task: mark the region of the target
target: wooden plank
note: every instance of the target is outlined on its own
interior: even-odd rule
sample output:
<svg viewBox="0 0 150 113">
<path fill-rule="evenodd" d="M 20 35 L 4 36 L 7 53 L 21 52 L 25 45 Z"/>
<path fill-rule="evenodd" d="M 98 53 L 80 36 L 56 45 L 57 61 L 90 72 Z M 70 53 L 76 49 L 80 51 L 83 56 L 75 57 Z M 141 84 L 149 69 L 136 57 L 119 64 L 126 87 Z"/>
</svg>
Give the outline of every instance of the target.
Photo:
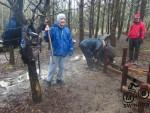
<svg viewBox="0 0 150 113">
<path fill-rule="evenodd" d="M 149 83 L 150 85 L 150 63 L 149 66 L 149 70 L 147 74 L 147 83 Z"/>
<path fill-rule="evenodd" d="M 127 77 L 129 80 L 134 81 L 138 84 L 142 84 L 144 82 L 140 80 L 139 80 L 133 76 L 128 74 Z"/>
<path fill-rule="evenodd" d="M 123 72 L 117 69 L 112 67 L 113 66 L 108 66 L 107 68 L 111 71 L 117 74 L 120 74 L 121 76 L 122 73 Z"/>
<path fill-rule="evenodd" d="M 128 71 L 138 76 L 147 76 L 148 70 L 141 69 L 137 68 L 138 69 L 132 68 L 127 69 L 130 70 Z"/>
<path fill-rule="evenodd" d="M 147 76 L 148 71 L 143 69 L 138 69 L 130 68 L 128 69 L 129 73 L 130 73 L 136 76 Z M 115 72 L 117 74 L 121 74 L 122 72 L 119 68 L 118 66 L 113 65 L 111 66 L 106 67 L 111 71 Z"/>
</svg>

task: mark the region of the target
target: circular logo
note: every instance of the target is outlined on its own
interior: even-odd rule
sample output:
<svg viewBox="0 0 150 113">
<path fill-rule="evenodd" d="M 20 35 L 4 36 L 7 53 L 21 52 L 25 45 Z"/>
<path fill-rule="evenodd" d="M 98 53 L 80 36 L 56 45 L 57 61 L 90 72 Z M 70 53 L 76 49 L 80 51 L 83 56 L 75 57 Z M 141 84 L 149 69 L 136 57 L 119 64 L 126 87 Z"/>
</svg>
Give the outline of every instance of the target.
<svg viewBox="0 0 150 113">
<path fill-rule="evenodd" d="M 133 94 L 130 92 L 126 92 L 128 93 L 123 93 L 123 101 L 126 103 L 132 103 L 133 102 L 135 98 Z"/>
<path fill-rule="evenodd" d="M 144 99 L 147 99 L 149 96 L 149 90 L 145 88 L 143 88 L 138 91 L 138 96 Z"/>
</svg>

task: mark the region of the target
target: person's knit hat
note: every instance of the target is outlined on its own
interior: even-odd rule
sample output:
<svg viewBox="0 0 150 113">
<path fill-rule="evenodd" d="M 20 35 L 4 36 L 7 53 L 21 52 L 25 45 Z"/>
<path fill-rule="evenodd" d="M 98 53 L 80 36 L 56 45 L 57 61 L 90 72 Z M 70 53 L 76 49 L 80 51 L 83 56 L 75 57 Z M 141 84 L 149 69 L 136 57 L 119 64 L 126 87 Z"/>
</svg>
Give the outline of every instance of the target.
<svg viewBox="0 0 150 113">
<path fill-rule="evenodd" d="M 57 22 L 61 22 L 59 21 L 63 18 L 66 19 L 66 18 L 65 14 L 61 13 L 57 15 Z"/>
<path fill-rule="evenodd" d="M 139 10 L 134 16 L 134 18 L 140 18 L 140 15 L 141 17 Z"/>
</svg>

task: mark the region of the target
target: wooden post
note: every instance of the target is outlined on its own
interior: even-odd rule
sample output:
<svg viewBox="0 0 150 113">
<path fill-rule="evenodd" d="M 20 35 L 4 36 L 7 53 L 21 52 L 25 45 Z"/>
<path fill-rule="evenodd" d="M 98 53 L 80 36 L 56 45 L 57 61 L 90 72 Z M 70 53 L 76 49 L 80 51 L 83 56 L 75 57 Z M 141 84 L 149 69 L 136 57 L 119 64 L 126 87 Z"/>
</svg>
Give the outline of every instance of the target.
<svg viewBox="0 0 150 113">
<path fill-rule="evenodd" d="M 142 100 L 144 99 L 139 98 L 138 101 L 138 113 L 144 113 L 144 104 Z"/>
<path fill-rule="evenodd" d="M 34 103 L 38 103 L 42 101 L 42 93 L 40 84 L 38 79 L 38 75 L 36 69 L 36 65 L 35 61 L 32 61 L 27 64 L 28 65 L 28 69 L 30 82 L 30 83 L 32 95 L 32 99 Z"/>
<path fill-rule="evenodd" d="M 141 97 L 138 97 L 138 106 L 139 104 L 138 109 L 138 113 L 144 113 L 144 101 L 142 100 L 145 100 Z M 149 69 L 147 75 L 147 83 L 150 84 L 150 63 L 149 65 Z M 143 84 L 141 84 L 140 87 L 140 91 L 142 91 L 144 89 L 148 90 L 148 89 L 147 85 Z"/>
<path fill-rule="evenodd" d="M 15 64 L 15 57 L 14 50 L 13 46 L 10 46 L 9 49 L 9 55 L 10 55 L 9 59 L 10 57 L 9 62 L 12 66 L 13 65 Z"/>
<path fill-rule="evenodd" d="M 127 56 L 127 48 L 123 48 L 123 52 L 122 59 L 121 68 L 121 70 L 124 65 L 125 65 Z"/>
<path fill-rule="evenodd" d="M 122 87 L 127 85 L 127 81 L 128 71 L 128 65 L 124 65 L 123 67 L 122 78 L 121 86 L 121 90 L 122 92 Z"/>
<path fill-rule="evenodd" d="M 140 92 L 140 96 L 138 93 L 138 113 L 144 113 L 144 100 L 141 94 L 141 91 L 144 89 L 149 89 L 147 88 L 146 87 L 143 83 L 142 85 L 141 83 L 139 91 Z"/>
<path fill-rule="evenodd" d="M 150 65 L 149 63 L 149 68 L 147 76 L 147 83 L 150 84 Z"/>
</svg>

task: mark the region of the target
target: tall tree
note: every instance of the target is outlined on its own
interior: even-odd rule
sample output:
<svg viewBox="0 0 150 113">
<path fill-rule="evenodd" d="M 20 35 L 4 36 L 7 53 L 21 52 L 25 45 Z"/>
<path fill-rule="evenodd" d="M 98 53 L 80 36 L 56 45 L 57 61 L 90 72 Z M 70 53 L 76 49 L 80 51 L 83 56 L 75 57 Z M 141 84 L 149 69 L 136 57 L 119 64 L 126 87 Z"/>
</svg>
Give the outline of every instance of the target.
<svg viewBox="0 0 150 113">
<path fill-rule="evenodd" d="M 143 21 L 145 14 L 146 7 L 147 1 L 148 0 L 142 0 L 141 3 L 140 14 L 141 12 L 141 20 Z"/>
<path fill-rule="evenodd" d="M 106 6 L 106 0 L 104 0 L 104 4 L 103 8 L 104 8 L 102 16 L 102 22 L 101 33 L 103 36 L 104 30 L 104 26 L 105 18 L 106 8 L 107 4 Z"/>
<path fill-rule="evenodd" d="M 147 30 L 149 31 L 150 27 L 150 20 L 147 26 Z"/>
<path fill-rule="evenodd" d="M 100 13 L 101 4 L 101 0 L 98 0 L 98 4 L 97 9 L 98 9 L 97 14 L 97 19 L 96 26 L 95 35 L 95 39 L 98 35 L 99 27 Z"/>
<path fill-rule="evenodd" d="M 27 65 L 28 65 L 28 69 L 30 81 L 31 90 L 32 94 L 32 98 L 35 103 L 40 102 L 42 98 L 41 89 L 38 78 L 36 69 L 36 65 L 35 61 L 31 61 L 33 62 L 28 62 Z M 23 12 L 24 1 L 22 0 L 8 0 L 9 3 L 11 7 L 12 15 L 10 16 L 14 16 L 16 20 L 17 24 L 17 27 L 22 27 L 20 28 L 24 27 L 25 19 Z M 38 6 L 41 2 L 41 0 L 39 0 L 39 4 L 36 6 L 34 10 L 35 10 L 39 7 Z M 33 13 L 33 17 L 35 16 Z"/>
<path fill-rule="evenodd" d="M 79 42 L 81 42 L 84 38 L 84 20 L 83 22 L 84 17 L 83 14 L 84 16 L 83 12 L 84 6 L 84 0 L 80 0 L 79 9 Z"/>
<path fill-rule="evenodd" d="M 119 39 L 121 35 L 123 27 L 124 19 L 126 6 L 127 0 L 124 0 L 123 7 L 122 6 L 122 11 L 120 21 L 118 24 L 118 37 L 117 38 Z"/>
<path fill-rule="evenodd" d="M 113 20 L 112 21 L 110 33 L 111 33 L 111 45 L 115 47 L 116 45 L 116 31 L 117 23 L 118 11 L 118 7 L 116 7 L 120 5 L 119 4 L 120 0 L 114 0 L 114 7 Z"/>
<path fill-rule="evenodd" d="M 52 0 L 52 5 L 53 3 L 52 8 L 52 23 L 54 23 L 55 19 L 55 0 Z"/>
<path fill-rule="evenodd" d="M 123 2 L 123 0 L 120 0 L 118 8 L 118 16 L 117 21 L 118 19 L 117 23 L 117 27 L 118 31 L 121 23 L 121 16 L 122 8 L 123 4 L 122 6 Z"/>
<path fill-rule="evenodd" d="M 110 31 L 110 13 L 112 8 L 111 1 L 113 0 L 108 0 L 108 7 L 107 5 L 108 9 L 107 7 L 108 11 L 107 16 L 107 22 L 106 31 L 109 35 Z"/>
<path fill-rule="evenodd" d="M 136 0 L 135 3 L 135 8 L 134 12 L 135 14 L 138 10 L 139 12 L 140 5 L 140 1 L 144 1 L 142 0 Z"/>
<path fill-rule="evenodd" d="M 95 0 L 91 0 L 90 7 L 90 11 L 89 24 L 89 37 L 92 38 L 94 34 L 94 4 Z"/>
<path fill-rule="evenodd" d="M 68 7 L 68 27 L 71 28 L 71 0 L 69 0 Z"/>
<path fill-rule="evenodd" d="M 48 11 L 50 7 L 50 0 L 45 0 L 44 6 L 43 9 L 39 10 L 42 14 L 42 16 L 40 16 L 39 23 L 39 27 L 38 25 L 37 31 L 38 33 L 41 32 L 43 25 L 44 22 L 47 15 Z"/>
<path fill-rule="evenodd" d="M 111 2 L 111 6 L 110 17 L 110 26 L 109 24 L 110 28 L 110 32 L 111 31 L 111 27 L 112 25 L 114 12 L 115 4 L 114 0 L 109 1 Z"/>
<path fill-rule="evenodd" d="M 134 6 L 134 0 L 132 0 L 131 3 L 129 15 L 127 24 L 126 33 L 128 33 L 130 25 L 131 17 L 133 12 Z"/>
</svg>

